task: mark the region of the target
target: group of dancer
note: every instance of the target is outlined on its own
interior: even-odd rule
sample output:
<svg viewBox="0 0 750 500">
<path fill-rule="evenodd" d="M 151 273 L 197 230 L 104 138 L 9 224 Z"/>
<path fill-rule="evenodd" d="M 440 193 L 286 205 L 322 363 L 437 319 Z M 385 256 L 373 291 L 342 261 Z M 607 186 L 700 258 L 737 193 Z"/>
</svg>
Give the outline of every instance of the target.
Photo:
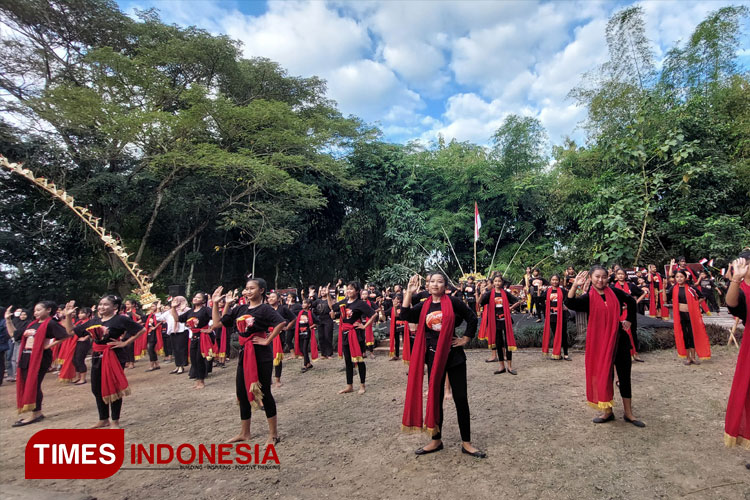
<svg viewBox="0 0 750 500">
<path fill-rule="evenodd" d="M 124 371 L 147 352 L 150 372 L 160 370 L 158 355 L 174 361 L 173 375 L 183 373 L 188 365 L 197 390 L 202 388 L 215 363 L 225 367 L 234 337 L 238 342 L 236 393 L 240 411 L 240 431 L 230 442 L 249 440 L 252 411 L 263 409 L 269 424 L 268 444 L 279 442 L 277 410 L 271 387 L 280 387 L 284 354 L 292 351 L 303 360 L 301 372 L 311 371 L 317 359 L 333 357 L 333 329 L 338 319 L 338 358 L 343 358 L 346 384 L 339 394 L 354 393 L 354 370 L 359 374 L 359 394 L 366 393 L 366 357 L 374 355 L 374 323 L 389 322 L 389 355 L 395 361 L 402 352 L 409 369 L 402 423 L 405 430 L 427 430 L 432 440 L 415 452 L 426 455 L 443 449 L 441 430 L 445 390 L 449 389 L 455 402 L 463 453 L 482 458 L 487 455 L 471 444 L 465 347 L 476 335 L 497 353 L 487 361 L 500 363 L 494 374 L 518 375 L 512 364 L 512 354 L 516 349 L 512 313 L 524 307 L 544 323 L 541 352 L 553 359 L 569 359 L 567 325 L 570 312 L 587 315 L 585 357 L 587 402 L 602 412 L 592 421 L 599 424 L 614 420 L 614 376 L 616 372 L 626 422 L 645 428 L 632 410 L 631 361 L 638 361 L 637 316 L 642 302 L 651 316 L 669 319 L 668 304 L 672 304 L 677 352 L 690 365 L 710 357 L 710 347 L 701 315 L 706 296 L 695 281 L 700 279 L 679 260 L 670 263 L 668 276 L 661 276 L 652 265 L 633 281 L 621 267 L 609 270 L 597 265 L 576 274 L 572 267 L 547 279 L 531 268 L 522 281 L 524 298 L 496 272 L 488 280 L 475 283 L 473 277 L 455 287 L 443 272 L 412 276 L 405 291 L 400 285 L 381 291 L 352 282 L 310 289 L 304 300 L 298 302 L 292 293 L 284 300 L 259 277 L 249 278 L 241 291 L 218 288 L 211 294 L 196 292 L 189 307 L 184 297 L 173 298 L 167 307 L 155 302 L 146 315 L 139 315 L 132 301 L 124 310 L 120 298 L 109 294 L 101 298 L 94 314 L 70 301 L 59 312 L 55 303 L 43 301 L 36 304 L 30 322 L 15 323 L 12 306 L 4 314 L 9 333 L 19 340 L 17 391 L 18 413 L 32 412 L 12 425 L 27 425 L 42 420 L 42 381 L 53 362 L 55 349 L 67 360 L 59 379 L 86 384 L 85 355 L 92 349 L 90 381 L 100 419 L 93 427 L 119 427 L 123 397 L 131 391 Z M 750 448 L 750 348 L 742 344 L 727 415 L 726 444 L 742 443 Z M 747 325 L 750 252 L 745 252 L 729 267 L 726 301 L 730 311 Z M 426 409 L 423 405 L 424 365 L 428 376 Z M 465 323 L 463 334 L 457 336 L 457 328 Z"/>
</svg>

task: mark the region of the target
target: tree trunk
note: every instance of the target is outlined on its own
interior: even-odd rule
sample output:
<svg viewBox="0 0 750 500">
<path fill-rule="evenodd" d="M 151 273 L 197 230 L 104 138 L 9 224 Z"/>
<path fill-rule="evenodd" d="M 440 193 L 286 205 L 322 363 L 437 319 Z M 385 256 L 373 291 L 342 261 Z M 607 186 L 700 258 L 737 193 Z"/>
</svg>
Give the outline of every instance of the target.
<svg viewBox="0 0 750 500">
<path fill-rule="evenodd" d="M 279 267 L 279 263 L 280 259 L 277 258 L 275 265 L 275 269 L 274 286 L 275 289 L 278 289 L 278 285 Z"/>
<path fill-rule="evenodd" d="M 178 170 L 176 165 L 172 170 L 160 183 L 156 191 L 156 198 L 150 219 L 147 225 L 146 230 L 141 240 L 139 248 L 134 259 L 136 263 L 140 263 L 141 258 L 145 249 L 147 240 L 152 230 L 160 208 L 163 198 L 165 189 L 168 184 L 173 181 Z"/>
<path fill-rule="evenodd" d="M 189 273 L 186 288 L 186 296 L 190 298 L 193 279 L 195 264 L 195 259 L 191 258 L 190 270 Z M 193 250 L 192 254 L 196 252 L 196 247 L 199 242 L 200 238 L 193 240 Z"/>
<path fill-rule="evenodd" d="M 209 224 L 215 219 L 215 215 L 220 213 L 234 203 L 235 199 L 245 196 L 253 188 L 248 188 L 237 196 L 230 198 L 214 210 L 213 214 L 205 216 L 202 223 L 197 227 L 181 242 L 166 256 L 149 277 L 153 281 L 162 273 L 167 266 L 184 246 L 191 241 L 207 228 Z"/>
<path fill-rule="evenodd" d="M 257 252 L 256 251 L 256 245 L 257 244 L 253 243 L 252 248 L 252 254 L 253 256 L 252 261 L 251 274 L 254 279 L 255 277 L 255 268 Z"/>
</svg>

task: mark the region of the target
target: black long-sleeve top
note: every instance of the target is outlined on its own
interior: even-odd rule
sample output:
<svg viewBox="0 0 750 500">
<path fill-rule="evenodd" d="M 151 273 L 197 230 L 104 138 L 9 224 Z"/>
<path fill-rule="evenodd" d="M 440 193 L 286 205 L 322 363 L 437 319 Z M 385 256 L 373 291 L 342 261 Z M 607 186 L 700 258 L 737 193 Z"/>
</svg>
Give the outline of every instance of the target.
<svg viewBox="0 0 750 500">
<path fill-rule="evenodd" d="M 632 324 L 636 324 L 637 314 L 637 307 L 635 299 L 630 295 L 619 289 L 612 288 L 619 302 L 621 308 L 626 307 L 627 311 L 626 319 Z M 564 304 L 568 309 L 579 312 L 584 312 L 588 313 L 590 305 L 589 300 L 589 294 L 598 292 L 592 287 L 590 291 L 578 297 L 570 298 L 566 296 L 564 300 Z M 606 295 L 600 294 L 603 300 L 606 302 Z"/>
<path fill-rule="evenodd" d="M 684 286 L 680 286 L 678 293 L 678 299 L 680 304 L 687 304 L 686 290 Z M 666 293 L 667 297 L 667 301 L 670 305 L 673 300 L 673 291 L 674 287 L 679 285 L 672 285 L 667 288 Z M 693 292 L 698 300 L 704 297 L 700 290 L 698 290 L 694 285 L 688 285 Z"/>
<path fill-rule="evenodd" d="M 454 296 L 448 296 L 452 303 L 455 319 L 453 337 L 456 329 L 466 320 L 466 329 L 463 335 L 471 338 L 475 336 L 478 322 L 476 314 L 462 299 Z M 441 302 L 434 303 L 429 298 L 430 304 L 425 320 L 425 328 L 427 349 L 433 352 L 436 351 L 442 321 Z M 402 307 L 398 319 L 412 323 L 419 323 L 423 304 L 419 303 L 411 307 Z M 450 367 L 458 365 L 466 360 L 466 356 L 463 347 L 451 347 L 446 366 Z"/>
<path fill-rule="evenodd" d="M 747 314 L 747 307 L 746 302 L 747 298 L 743 290 L 739 289 L 738 305 L 734 307 L 728 307 L 729 313 L 740 319 L 744 323 L 742 324 L 747 324 L 748 319 Z"/>
</svg>

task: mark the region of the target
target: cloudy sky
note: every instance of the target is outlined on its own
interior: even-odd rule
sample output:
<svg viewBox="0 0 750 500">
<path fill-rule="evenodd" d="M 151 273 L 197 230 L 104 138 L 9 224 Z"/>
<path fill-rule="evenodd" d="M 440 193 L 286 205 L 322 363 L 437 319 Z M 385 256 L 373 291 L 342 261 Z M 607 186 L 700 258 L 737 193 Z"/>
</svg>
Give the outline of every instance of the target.
<svg viewBox="0 0 750 500">
<path fill-rule="evenodd" d="M 307 76 L 316 75 L 328 80 L 329 96 L 338 102 L 340 110 L 380 126 L 388 140 L 400 142 L 416 139 L 431 141 L 441 134 L 447 139 L 469 140 L 484 145 L 509 112 L 538 117 L 546 128 L 553 143 L 559 143 L 567 134 L 581 141 L 583 134 L 577 126 L 586 113 L 567 98 L 568 91 L 580 81 L 580 75 L 607 60 L 604 32 L 609 15 L 633 2 L 566 1 L 561 2 L 509 1 L 326 1 L 118 0 L 123 11 L 156 7 L 165 22 L 199 27 L 243 41 L 245 57 L 262 56 L 277 61 L 293 75 Z M 738 1 L 662 1 L 637 2 L 645 9 L 648 35 L 652 39 L 657 60 L 677 41 L 686 39 L 709 12 Z M 740 57 L 747 63 L 750 51 L 743 50 Z"/>
</svg>

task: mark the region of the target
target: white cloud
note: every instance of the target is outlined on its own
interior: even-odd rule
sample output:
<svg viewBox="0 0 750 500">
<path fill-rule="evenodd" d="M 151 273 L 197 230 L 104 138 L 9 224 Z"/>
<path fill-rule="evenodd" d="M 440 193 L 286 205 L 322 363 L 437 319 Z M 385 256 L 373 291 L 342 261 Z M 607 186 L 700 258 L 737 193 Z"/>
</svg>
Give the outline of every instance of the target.
<svg viewBox="0 0 750 500">
<path fill-rule="evenodd" d="M 338 102 L 341 112 L 379 123 L 388 138 L 404 141 L 414 137 L 431 140 L 441 133 L 447 139 L 469 140 L 485 144 L 509 112 L 540 118 L 554 144 L 569 134 L 580 140 L 583 132 L 574 129 L 586 112 L 567 99 L 568 92 L 580 82 L 581 74 L 595 68 L 608 59 L 604 33 L 608 18 L 625 4 L 600 1 L 543 2 L 539 1 L 452 1 L 444 0 L 398 1 L 297 0 L 269 2 L 265 13 L 251 16 L 240 11 L 248 4 L 215 0 L 133 0 L 140 5 L 155 5 L 167 23 L 196 24 L 215 33 L 224 33 L 243 42 L 245 56 L 264 56 L 278 62 L 293 75 L 319 76 L 328 80 L 329 96 Z M 654 41 L 657 63 L 678 39 L 686 39 L 708 13 L 732 2 L 725 0 L 710 2 L 665 0 L 638 2 L 644 8 L 647 34 Z M 748 57 L 748 49 L 744 48 L 737 55 Z"/>
<path fill-rule="evenodd" d="M 246 16 L 236 11 L 228 13 L 221 21 L 224 30 L 231 37 L 241 40 L 244 44 L 243 50 L 247 57 L 258 56 L 266 57 L 278 62 L 292 73 L 306 76 L 324 74 L 343 65 L 352 63 L 362 58 L 371 47 L 371 42 L 365 27 L 353 19 L 341 17 L 336 11 L 329 9 L 323 2 L 274 1 L 269 4 L 269 11 L 258 17 Z"/>
<path fill-rule="evenodd" d="M 394 118 L 407 116 L 422 105 L 419 94 L 405 88 L 393 72 L 386 66 L 380 63 L 369 60 L 361 60 L 356 62 L 336 69 L 331 72 L 328 84 L 331 94 L 347 113 L 354 113 L 366 119 L 373 120 L 392 112 Z"/>
</svg>

